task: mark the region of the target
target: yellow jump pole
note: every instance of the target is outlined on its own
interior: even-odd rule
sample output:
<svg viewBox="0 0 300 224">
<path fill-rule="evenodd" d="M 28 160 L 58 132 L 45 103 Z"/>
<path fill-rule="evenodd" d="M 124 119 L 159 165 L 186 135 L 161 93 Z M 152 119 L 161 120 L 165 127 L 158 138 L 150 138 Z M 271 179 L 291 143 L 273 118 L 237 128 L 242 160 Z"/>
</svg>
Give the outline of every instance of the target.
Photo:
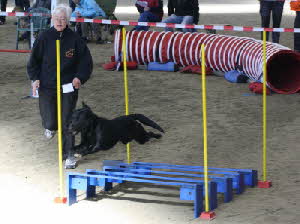
<svg viewBox="0 0 300 224">
<path fill-rule="evenodd" d="M 203 140 L 204 160 L 204 169 L 205 197 L 205 211 L 201 213 L 200 218 L 205 219 L 212 219 L 215 217 L 215 213 L 210 211 L 209 204 L 208 183 L 208 167 L 207 138 L 207 120 L 206 91 L 206 77 L 205 56 L 205 46 L 203 43 L 201 46 L 201 58 L 202 78 L 202 103 L 203 123 Z"/>
<path fill-rule="evenodd" d="M 267 180 L 267 164 L 266 166 L 267 160 L 267 152 L 266 154 L 267 148 L 267 118 L 266 120 L 267 114 L 267 101 L 266 92 L 267 88 L 266 84 L 267 80 L 267 69 L 266 50 L 266 35 L 267 37 L 266 31 L 263 31 L 263 140 L 262 159 L 262 166 L 263 172 L 262 179 L 263 180 L 258 182 L 258 187 L 263 188 L 267 188 L 271 187 L 271 182 Z"/>
<path fill-rule="evenodd" d="M 123 57 L 123 61 L 124 79 L 125 103 L 125 115 L 129 115 L 129 105 L 128 88 L 128 82 L 127 69 L 127 65 L 126 54 L 127 56 L 126 47 L 126 31 L 125 27 L 122 28 L 122 32 L 123 38 L 122 36 L 123 41 L 122 46 Z M 130 143 L 127 143 L 126 148 L 127 146 L 127 163 L 130 164 Z"/>
<path fill-rule="evenodd" d="M 58 129 L 58 150 L 59 170 L 59 181 L 60 193 L 60 197 L 55 198 L 55 202 L 58 203 L 66 203 L 66 198 L 64 197 L 63 186 L 63 166 L 62 161 L 63 163 L 62 152 L 62 120 L 61 101 L 61 88 L 60 59 L 60 40 L 56 40 L 56 48 L 57 68 L 57 109 Z"/>
</svg>

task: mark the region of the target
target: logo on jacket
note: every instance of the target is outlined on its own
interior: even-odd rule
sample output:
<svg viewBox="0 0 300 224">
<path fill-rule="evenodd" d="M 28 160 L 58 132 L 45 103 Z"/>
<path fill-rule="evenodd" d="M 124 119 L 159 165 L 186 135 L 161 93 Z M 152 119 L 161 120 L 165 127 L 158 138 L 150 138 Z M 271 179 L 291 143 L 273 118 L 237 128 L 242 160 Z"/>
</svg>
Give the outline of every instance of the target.
<svg viewBox="0 0 300 224">
<path fill-rule="evenodd" d="M 69 49 L 71 50 L 66 51 L 65 56 L 68 58 L 72 58 L 74 55 L 74 51 L 76 50 L 72 49 Z"/>
</svg>

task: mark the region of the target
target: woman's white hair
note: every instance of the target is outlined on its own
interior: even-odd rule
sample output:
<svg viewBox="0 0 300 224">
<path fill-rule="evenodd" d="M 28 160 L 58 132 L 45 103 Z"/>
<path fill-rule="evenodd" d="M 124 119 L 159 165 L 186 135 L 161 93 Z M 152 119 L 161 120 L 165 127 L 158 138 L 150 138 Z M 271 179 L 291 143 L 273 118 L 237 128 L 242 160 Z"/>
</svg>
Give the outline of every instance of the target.
<svg viewBox="0 0 300 224">
<path fill-rule="evenodd" d="M 56 15 L 60 13 L 65 13 L 66 15 L 67 22 L 69 23 L 72 11 L 72 9 L 66 4 L 60 4 L 56 6 L 52 12 L 52 16 Z"/>
</svg>

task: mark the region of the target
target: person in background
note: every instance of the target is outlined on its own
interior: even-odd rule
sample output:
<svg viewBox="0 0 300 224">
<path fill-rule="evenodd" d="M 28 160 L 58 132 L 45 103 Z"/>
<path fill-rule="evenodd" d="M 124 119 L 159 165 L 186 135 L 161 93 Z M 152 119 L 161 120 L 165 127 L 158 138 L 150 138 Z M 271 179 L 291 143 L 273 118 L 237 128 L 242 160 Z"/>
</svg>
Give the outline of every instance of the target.
<svg viewBox="0 0 300 224">
<path fill-rule="evenodd" d="M 32 7 L 29 7 L 26 11 L 26 12 L 30 12 L 31 9 L 36 8 L 45 8 L 51 11 L 51 0 L 36 0 Z M 25 32 L 19 37 L 19 41 L 23 41 L 30 38 L 30 33 L 31 32 L 27 31 Z M 49 24 L 50 22 L 50 18 L 48 22 Z"/>
<path fill-rule="evenodd" d="M 270 26 L 271 14 L 272 13 L 273 24 L 273 28 L 279 28 L 281 23 L 282 16 L 284 3 L 285 3 L 285 0 L 259 0 L 260 2 L 260 9 L 261 21 L 262 27 L 267 28 L 271 27 Z M 272 42 L 275 43 L 279 43 L 280 33 L 281 32 L 272 32 Z M 267 42 L 269 39 L 269 32 L 267 32 Z"/>
<path fill-rule="evenodd" d="M 6 12 L 7 0 L 2 0 L 0 1 L 1 5 L 1 11 Z M 6 17 L 4 16 L 0 16 L 0 25 L 4 25 L 6 20 Z"/>
<path fill-rule="evenodd" d="M 27 66 L 27 72 L 29 77 L 32 82 L 32 88 L 34 97 L 38 88 L 40 113 L 42 120 L 42 124 L 45 130 L 44 134 L 47 139 L 51 139 L 54 135 L 57 128 L 57 110 L 56 67 L 56 40 L 60 40 L 61 44 L 61 63 L 60 68 L 61 72 L 62 98 L 62 114 L 63 148 L 63 158 L 66 159 L 66 167 L 73 167 L 75 158 L 71 153 L 72 148 L 75 143 L 75 137 L 68 130 L 68 122 L 76 106 L 79 88 L 89 79 L 93 69 L 93 61 L 89 50 L 86 44 L 77 33 L 73 32 L 68 26 L 72 9 L 67 4 L 60 4 L 53 10 L 52 15 L 53 27 L 40 34 L 34 43 Z"/>
<path fill-rule="evenodd" d="M 76 5 L 75 9 L 72 14 L 72 17 L 80 17 L 92 19 L 96 19 L 105 18 L 106 14 L 99 6 L 95 1 L 96 0 L 73 0 L 73 1 Z M 101 25 L 97 23 L 92 23 L 92 26 L 94 30 L 94 32 L 96 36 L 96 43 L 99 44 L 103 44 L 104 42 L 101 37 Z M 82 39 L 86 41 L 87 43 L 88 39 L 87 40 L 88 33 L 88 25 L 90 24 L 82 22 L 81 25 Z"/>
<path fill-rule="evenodd" d="M 300 0 L 291 0 L 290 4 L 291 10 L 296 11 L 296 16 L 294 22 L 294 28 L 300 28 Z M 300 53 L 300 33 L 294 33 L 294 51 Z"/>
<path fill-rule="evenodd" d="M 38 7 L 46 8 L 50 10 L 51 10 L 51 0 L 36 0 L 32 7 L 33 8 L 40 8 Z"/>
<path fill-rule="evenodd" d="M 163 15 L 163 4 L 162 0 L 137 0 L 135 5 L 140 15 L 138 22 L 161 22 Z M 135 30 L 139 31 L 142 30 L 146 31 L 150 28 L 147 26 L 137 26 L 136 25 Z"/>
<path fill-rule="evenodd" d="M 199 20 L 199 5 L 198 0 L 168 0 L 168 15 L 169 17 L 162 21 L 165 23 L 186 24 L 197 24 Z M 193 29 L 188 29 L 184 28 L 182 32 L 191 32 L 196 31 Z M 171 28 L 166 27 L 165 30 L 168 31 L 173 31 L 173 29 Z"/>
<path fill-rule="evenodd" d="M 17 7 L 25 11 L 29 9 L 28 8 L 30 7 L 30 0 L 15 0 L 15 7 Z"/>
<path fill-rule="evenodd" d="M 71 0 L 69 0 L 69 5 L 72 9 L 72 13 L 75 9 L 76 7 L 76 4 Z"/>
<path fill-rule="evenodd" d="M 81 36 L 82 36 L 81 27 L 80 28 L 80 23 L 77 24 L 76 22 L 70 22 L 70 27 L 77 33 Z M 73 1 L 74 0 L 69 0 L 69 5 L 71 8 L 73 13 L 74 9 L 75 11 L 76 5 Z"/>
</svg>

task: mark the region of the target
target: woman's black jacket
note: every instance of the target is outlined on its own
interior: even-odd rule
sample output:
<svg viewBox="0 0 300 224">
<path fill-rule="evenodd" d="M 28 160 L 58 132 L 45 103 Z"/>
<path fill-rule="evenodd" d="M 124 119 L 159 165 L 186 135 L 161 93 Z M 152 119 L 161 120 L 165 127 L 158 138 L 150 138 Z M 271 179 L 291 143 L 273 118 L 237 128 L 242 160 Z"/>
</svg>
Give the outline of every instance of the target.
<svg viewBox="0 0 300 224">
<path fill-rule="evenodd" d="M 71 83 L 75 77 L 79 78 L 83 85 L 89 78 L 93 69 L 93 61 L 90 52 L 85 43 L 81 38 L 68 27 L 61 32 L 56 31 L 55 27 L 52 27 L 40 34 L 34 43 L 29 61 L 27 65 L 27 70 L 30 80 L 40 80 L 40 88 L 56 88 L 56 75 L 57 71 L 56 52 L 56 40 L 60 40 L 60 57 L 61 85 Z"/>
</svg>

